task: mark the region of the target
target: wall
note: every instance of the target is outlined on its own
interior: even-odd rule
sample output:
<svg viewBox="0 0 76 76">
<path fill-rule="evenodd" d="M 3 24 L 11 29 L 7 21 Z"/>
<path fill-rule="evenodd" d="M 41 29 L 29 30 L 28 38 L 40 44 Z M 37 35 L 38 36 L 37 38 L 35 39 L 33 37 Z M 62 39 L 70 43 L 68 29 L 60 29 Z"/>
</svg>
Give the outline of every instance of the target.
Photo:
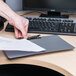
<svg viewBox="0 0 76 76">
<path fill-rule="evenodd" d="M 15 11 L 21 11 L 22 9 L 22 0 L 6 0 L 6 3 Z"/>
</svg>

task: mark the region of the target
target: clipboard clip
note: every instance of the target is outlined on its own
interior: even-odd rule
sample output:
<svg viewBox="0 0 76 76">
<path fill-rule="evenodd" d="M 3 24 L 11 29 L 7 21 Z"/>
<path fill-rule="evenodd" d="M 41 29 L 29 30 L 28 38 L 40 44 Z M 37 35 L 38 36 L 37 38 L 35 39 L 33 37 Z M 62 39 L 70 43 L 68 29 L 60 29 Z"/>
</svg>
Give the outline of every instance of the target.
<svg viewBox="0 0 76 76">
<path fill-rule="evenodd" d="M 36 36 L 31 36 L 27 38 L 27 40 L 38 39 L 42 38 L 39 36 L 41 35 L 34 35 Z"/>
<path fill-rule="evenodd" d="M 31 36 L 27 38 L 27 40 L 38 39 L 42 38 L 39 36 L 41 35 L 34 35 L 36 36 Z M 24 39 L 21 37 L 19 38 L 17 39 Z"/>
</svg>

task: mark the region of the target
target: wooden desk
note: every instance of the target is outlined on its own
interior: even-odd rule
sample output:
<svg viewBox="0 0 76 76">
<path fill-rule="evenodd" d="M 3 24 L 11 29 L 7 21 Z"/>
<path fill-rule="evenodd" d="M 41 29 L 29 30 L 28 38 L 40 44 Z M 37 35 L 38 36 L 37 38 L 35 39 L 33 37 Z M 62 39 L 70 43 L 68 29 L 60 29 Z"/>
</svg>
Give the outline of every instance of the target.
<svg viewBox="0 0 76 76">
<path fill-rule="evenodd" d="M 57 71 L 67 76 L 76 76 L 76 48 L 75 49 L 67 51 L 60 52 L 50 53 L 41 55 L 26 57 L 20 58 L 12 60 L 8 60 L 2 51 L 0 51 L 0 65 L 7 64 L 30 64 L 37 65 L 49 68 Z M 75 47 L 76 47 L 76 40 L 76 36 L 71 36 L 59 35 L 60 37 L 66 41 L 71 44 Z M 0 32 L 0 36 L 6 37 L 9 38 L 14 38 L 14 33 L 5 32 L 4 29 Z M 38 15 L 35 13 L 31 15 L 30 16 L 34 15 L 32 16 L 34 16 Z M 45 35 L 40 34 L 43 36 Z M 28 34 L 31 35 L 33 34 Z"/>
</svg>

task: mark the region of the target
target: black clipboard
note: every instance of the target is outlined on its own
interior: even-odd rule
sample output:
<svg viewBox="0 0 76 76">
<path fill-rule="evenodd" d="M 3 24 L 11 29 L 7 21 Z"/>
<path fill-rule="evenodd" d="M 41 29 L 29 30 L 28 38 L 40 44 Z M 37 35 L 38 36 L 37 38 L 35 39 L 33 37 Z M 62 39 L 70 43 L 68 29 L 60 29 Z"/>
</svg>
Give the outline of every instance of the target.
<svg viewBox="0 0 76 76">
<path fill-rule="evenodd" d="M 71 44 L 68 43 L 58 36 L 56 35 L 52 35 L 54 36 L 45 36 L 38 39 L 29 40 L 31 41 L 42 47 L 46 49 L 46 50 L 39 52 L 32 52 L 30 49 L 30 52 L 25 51 L 27 52 L 23 51 L 7 51 L 9 50 L 4 51 L 6 56 L 7 56 L 8 59 L 11 59 L 23 57 L 27 56 L 25 57 L 29 56 L 33 56 L 34 55 L 48 53 L 55 52 L 68 50 L 68 51 L 74 48 Z"/>
</svg>

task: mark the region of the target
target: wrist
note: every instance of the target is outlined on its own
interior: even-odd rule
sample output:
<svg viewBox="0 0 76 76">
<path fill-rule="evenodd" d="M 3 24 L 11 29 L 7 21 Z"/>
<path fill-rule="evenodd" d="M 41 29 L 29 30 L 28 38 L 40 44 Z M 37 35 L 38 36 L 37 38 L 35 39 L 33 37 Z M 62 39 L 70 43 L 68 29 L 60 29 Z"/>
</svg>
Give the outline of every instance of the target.
<svg viewBox="0 0 76 76">
<path fill-rule="evenodd" d="M 15 13 L 9 13 L 7 18 L 8 22 L 10 20 L 15 20 L 16 16 L 17 17 L 19 16 Z"/>
<path fill-rule="evenodd" d="M 7 19 L 10 24 L 13 25 L 15 24 L 13 23 L 17 21 L 19 16 L 17 14 L 13 14 L 8 16 L 10 17 Z"/>
</svg>

